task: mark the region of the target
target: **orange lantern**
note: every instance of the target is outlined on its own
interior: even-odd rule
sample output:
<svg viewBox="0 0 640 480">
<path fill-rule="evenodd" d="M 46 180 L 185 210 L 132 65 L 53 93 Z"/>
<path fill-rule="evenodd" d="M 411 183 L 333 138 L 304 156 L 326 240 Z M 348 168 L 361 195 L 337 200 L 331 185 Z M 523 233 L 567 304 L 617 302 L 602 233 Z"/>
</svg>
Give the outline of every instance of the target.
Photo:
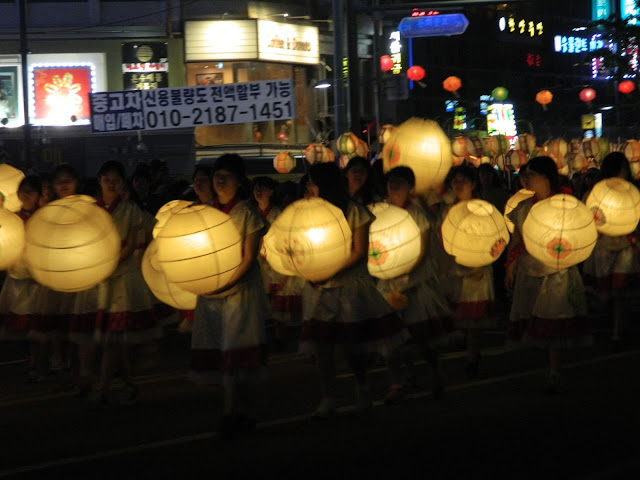
<svg viewBox="0 0 640 480">
<path fill-rule="evenodd" d="M 487 148 L 492 155 L 497 155 L 506 153 L 509 149 L 509 142 L 505 135 L 499 134 L 488 137 L 487 142 Z"/>
<path fill-rule="evenodd" d="M 316 163 L 326 163 L 333 162 L 335 158 L 333 151 L 327 147 L 319 143 L 312 143 L 305 149 L 304 154 L 305 158 L 308 163 L 312 165 Z"/>
<path fill-rule="evenodd" d="M 635 84 L 633 81 L 629 80 L 623 80 L 618 86 L 619 93 L 628 94 L 635 90 Z"/>
<path fill-rule="evenodd" d="M 388 55 L 384 55 L 380 57 L 380 68 L 382 72 L 390 71 L 393 67 L 394 63 L 392 58 Z"/>
<path fill-rule="evenodd" d="M 630 139 L 625 141 L 622 147 L 622 151 L 629 162 L 638 162 L 640 159 L 640 142 L 634 139 Z"/>
<path fill-rule="evenodd" d="M 425 68 L 419 67 L 421 66 L 414 65 L 407 70 L 407 77 L 411 80 L 415 81 L 419 81 L 423 79 L 425 77 L 426 73 L 424 69 Z"/>
<path fill-rule="evenodd" d="M 364 140 L 358 139 L 358 143 L 356 147 L 356 149 L 353 156 L 358 156 L 362 157 L 367 158 L 367 157 L 369 153 L 369 147 L 367 143 Z"/>
<path fill-rule="evenodd" d="M 355 153 L 358 145 L 359 139 L 356 135 L 351 132 L 346 132 L 339 136 L 336 142 L 339 153 L 345 155 L 350 155 Z"/>
<path fill-rule="evenodd" d="M 516 144 L 515 146 L 517 150 L 522 150 L 529 154 L 535 149 L 536 143 L 536 139 L 533 135 L 524 133 L 526 134 L 521 134 L 517 135 L 516 140 Z"/>
<path fill-rule="evenodd" d="M 291 171 L 295 166 L 296 161 L 294 157 L 288 152 L 280 152 L 274 159 L 273 163 L 274 169 L 280 173 L 287 173 Z"/>
<path fill-rule="evenodd" d="M 559 169 L 566 165 L 566 158 L 569 148 L 568 143 L 562 138 L 556 138 L 548 141 L 543 144 L 543 148 L 544 152 L 554 160 L 558 166 Z"/>
<path fill-rule="evenodd" d="M 462 84 L 461 79 L 455 76 L 448 76 L 443 82 L 443 88 L 447 91 L 453 93 L 460 89 Z"/>
<path fill-rule="evenodd" d="M 394 128 L 395 128 L 394 125 L 388 124 L 384 124 L 379 128 L 377 132 L 377 136 L 378 142 L 382 145 L 384 145 L 388 140 Z"/>
<path fill-rule="evenodd" d="M 548 90 L 540 90 L 536 95 L 536 102 L 537 102 L 542 105 L 545 110 L 546 110 L 546 106 L 551 102 L 553 98 L 553 94 Z"/>
<path fill-rule="evenodd" d="M 596 91 L 592 88 L 585 88 L 580 91 L 579 96 L 580 100 L 586 103 L 590 102 L 596 98 Z"/>
</svg>

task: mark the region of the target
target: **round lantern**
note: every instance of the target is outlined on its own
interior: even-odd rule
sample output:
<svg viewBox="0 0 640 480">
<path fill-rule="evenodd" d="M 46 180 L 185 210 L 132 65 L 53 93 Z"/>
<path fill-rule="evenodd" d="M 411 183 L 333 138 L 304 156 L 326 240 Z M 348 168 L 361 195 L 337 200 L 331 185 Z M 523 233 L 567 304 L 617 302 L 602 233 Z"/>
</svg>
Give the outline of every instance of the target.
<svg viewBox="0 0 640 480">
<path fill-rule="evenodd" d="M 548 90 L 540 90 L 536 95 L 536 102 L 543 106 L 543 107 L 546 111 L 546 106 L 551 102 L 553 98 L 553 94 Z"/>
<path fill-rule="evenodd" d="M 451 141 L 435 121 L 422 119 L 414 117 L 409 119 L 394 129 L 389 141 L 385 143 L 382 151 L 383 167 L 385 172 L 396 166 L 403 165 L 412 168 L 416 178 L 416 192 L 423 195 L 430 189 L 441 186 L 451 167 Z"/>
<path fill-rule="evenodd" d="M 25 176 L 23 172 L 3 162 L 0 166 L 0 206 L 2 206 L 11 212 L 15 212 L 19 211 L 21 207 L 21 203 L 17 196 L 17 192 L 19 185 Z"/>
<path fill-rule="evenodd" d="M 384 55 L 380 57 L 380 67 L 381 71 L 385 72 L 390 71 L 393 67 L 394 63 L 392 58 L 388 55 Z"/>
<path fill-rule="evenodd" d="M 598 234 L 592 212 L 585 205 L 572 195 L 566 194 L 557 194 L 533 205 L 523 224 L 523 238 L 527 252 L 548 267 L 558 270 L 566 269 L 587 259 L 591 254 L 595 246 Z"/>
<path fill-rule="evenodd" d="M 456 263 L 469 267 L 481 267 L 491 264 L 501 255 L 508 243 L 510 238 L 508 230 L 502 214 L 491 204 L 483 200 L 475 199 L 457 203 L 448 211 L 441 228 L 443 246 L 446 252 L 454 257 Z"/>
<path fill-rule="evenodd" d="M 358 156 L 362 157 L 367 158 L 367 157 L 369 153 L 369 147 L 367 143 L 364 140 L 358 139 L 359 140 L 354 153 L 354 156 Z"/>
<path fill-rule="evenodd" d="M 334 162 L 335 158 L 334 154 L 331 149 L 319 143 L 310 144 L 305 150 L 304 153 L 305 158 L 309 164 Z"/>
<path fill-rule="evenodd" d="M 579 96 L 580 100 L 586 103 L 590 102 L 596 98 L 596 91 L 592 88 L 585 88 L 580 91 Z"/>
<path fill-rule="evenodd" d="M 611 147 L 608 138 L 602 137 L 597 138 L 599 145 L 599 156 L 596 158 L 600 161 L 603 160 L 605 156 L 609 154 L 611 151 Z"/>
<path fill-rule="evenodd" d="M 640 159 L 640 142 L 634 139 L 630 139 L 625 141 L 622 147 L 622 151 L 629 162 L 638 162 Z"/>
<path fill-rule="evenodd" d="M 515 147 L 517 150 L 521 150 L 529 154 L 535 150 L 536 146 L 536 139 L 533 135 L 524 133 L 526 134 L 521 134 L 517 135 Z"/>
<path fill-rule="evenodd" d="M 338 165 L 340 169 L 344 169 L 348 164 L 351 159 L 355 156 L 357 156 L 355 154 L 349 155 L 344 154 L 339 156 L 338 161 Z"/>
<path fill-rule="evenodd" d="M 555 138 L 544 143 L 543 148 L 544 152 L 554 160 L 558 166 L 559 169 L 566 165 L 566 157 L 569 150 L 569 146 L 566 140 L 562 138 Z"/>
<path fill-rule="evenodd" d="M 461 79 L 455 76 L 448 76 L 443 82 L 443 88 L 447 91 L 453 93 L 460 89 L 462 84 Z"/>
<path fill-rule="evenodd" d="M 24 223 L 20 217 L 6 209 L 0 207 L 0 270 L 6 270 L 10 268 L 21 258 L 25 243 L 25 234 Z"/>
<path fill-rule="evenodd" d="M 151 292 L 162 302 L 173 307 L 180 310 L 194 310 L 196 305 L 197 295 L 186 291 L 179 288 L 168 280 L 164 272 L 160 267 L 157 256 L 157 244 L 155 240 L 152 240 L 147 247 L 142 258 L 141 267 L 142 274 Z"/>
<path fill-rule="evenodd" d="M 378 142 L 382 145 L 384 145 L 388 140 L 394 128 L 395 128 L 394 125 L 388 124 L 384 124 L 379 128 L 377 132 L 377 136 Z"/>
<path fill-rule="evenodd" d="M 593 137 L 588 139 L 583 139 L 581 143 L 581 150 L 584 156 L 588 159 L 601 159 L 600 148 L 600 143 L 597 138 Z"/>
<path fill-rule="evenodd" d="M 407 76 L 410 80 L 415 81 L 419 81 L 421 80 L 425 77 L 426 73 L 424 69 L 420 66 L 414 65 L 407 70 Z"/>
<path fill-rule="evenodd" d="M 635 84 L 633 81 L 629 80 L 625 80 L 621 82 L 620 82 L 618 86 L 619 93 L 628 94 L 635 90 Z"/>
<path fill-rule="evenodd" d="M 471 154 L 472 151 L 476 151 L 472 141 L 469 137 L 463 136 L 455 136 L 452 141 L 452 154 L 456 157 L 463 159 L 468 158 Z"/>
<path fill-rule="evenodd" d="M 505 135 L 500 134 L 496 134 L 491 136 L 487 138 L 487 148 L 492 155 L 496 155 L 503 154 L 510 150 L 510 146 L 509 141 Z"/>
<path fill-rule="evenodd" d="M 508 218 L 508 214 L 522 201 L 533 196 L 535 192 L 524 188 L 519 190 L 507 200 L 504 210 L 504 218 L 509 232 L 513 233 L 515 226 L 512 221 Z"/>
<path fill-rule="evenodd" d="M 319 281 L 329 278 L 342 268 L 351 254 L 352 233 L 342 211 L 326 200 L 315 197 L 295 201 L 285 208 L 272 224 L 263 240 L 262 254 L 273 269 L 282 274 L 290 276 L 298 276 L 310 281 Z"/>
<path fill-rule="evenodd" d="M 600 233 L 610 236 L 622 236 L 631 233 L 635 230 L 640 218 L 640 193 L 634 185 L 626 180 L 614 177 L 602 180 L 595 184 L 586 200 L 586 205 L 593 213 L 596 227 Z"/>
<path fill-rule="evenodd" d="M 414 266 L 420 254 L 421 244 L 421 232 L 415 221 L 405 209 L 382 202 L 368 206 L 370 211 L 377 218 L 370 224 L 368 255 L 368 271 L 372 276 L 382 279 L 390 279 L 409 272 Z"/>
<path fill-rule="evenodd" d="M 108 278 L 118 265 L 121 247 L 121 239 L 111 216 L 90 197 L 82 195 L 72 195 L 52 202 L 40 208 L 34 213 L 26 224 L 25 247 L 25 260 L 33 278 L 41 284 L 54 290 L 64 292 L 77 292 L 89 289 Z"/>
<path fill-rule="evenodd" d="M 344 154 L 349 155 L 354 154 L 357 148 L 358 144 L 360 140 L 356 135 L 350 132 L 346 132 L 339 136 L 336 142 L 337 149 L 340 154 Z"/>
<path fill-rule="evenodd" d="M 174 212 L 167 220 L 155 239 L 157 243 L 158 261 L 168 280 L 183 290 L 199 295 L 220 289 L 226 285 L 242 261 L 242 239 L 230 216 L 208 205 L 193 205 Z"/>
<path fill-rule="evenodd" d="M 294 157 L 288 152 L 281 152 L 274 158 L 273 163 L 274 169 L 278 172 L 283 174 L 288 173 L 295 167 L 296 161 Z"/>
<path fill-rule="evenodd" d="M 527 156 L 525 152 L 521 150 L 515 150 L 511 149 L 506 154 L 496 155 L 496 164 L 501 171 L 517 171 L 522 166 L 527 163 Z"/>
<path fill-rule="evenodd" d="M 491 95 L 495 101 L 501 101 L 505 100 L 508 96 L 509 92 L 508 91 L 505 87 L 499 86 L 492 90 Z"/>
<path fill-rule="evenodd" d="M 166 223 L 169 217 L 174 213 L 186 207 L 190 206 L 194 202 L 183 200 L 172 200 L 163 205 L 157 212 L 155 216 L 156 222 L 152 230 L 152 237 L 155 239 L 157 236 L 159 231 Z"/>
</svg>

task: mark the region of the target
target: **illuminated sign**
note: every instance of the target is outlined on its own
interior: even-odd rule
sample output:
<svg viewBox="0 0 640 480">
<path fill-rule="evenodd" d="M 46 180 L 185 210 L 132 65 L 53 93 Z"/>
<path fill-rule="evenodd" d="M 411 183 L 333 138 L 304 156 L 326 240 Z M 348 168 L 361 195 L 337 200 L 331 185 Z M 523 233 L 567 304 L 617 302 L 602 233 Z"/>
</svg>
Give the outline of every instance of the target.
<svg viewBox="0 0 640 480">
<path fill-rule="evenodd" d="M 466 108 L 459 106 L 454 108 L 453 127 L 454 130 L 466 130 L 467 126 L 466 115 Z"/>
<path fill-rule="evenodd" d="M 493 97 L 490 95 L 481 95 L 479 99 L 480 101 L 479 103 L 481 116 L 482 115 L 487 115 L 488 113 L 488 108 L 489 104 L 493 101 Z"/>
<path fill-rule="evenodd" d="M 630 17 L 634 17 L 638 15 L 638 10 L 636 6 L 636 0 L 620 0 L 620 16 L 622 20 L 628 19 Z M 637 24 L 637 19 L 633 18 L 628 21 L 629 24 Z"/>
<path fill-rule="evenodd" d="M 542 58 L 541 54 L 533 53 L 527 53 L 525 59 L 526 64 L 530 67 L 534 68 L 538 68 L 541 67 Z"/>
<path fill-rule="evenodd" d="M 607 19 L 611 14 L 610 0 L 592 0 L 592 20 L 595 21 L 605 19 Z"/>
<path fill-rule="evenodd" d="M 397 74 L 401 73 L 403 68 L 402 63 L 402 44 L 400 40 L 400 31 L 392 31 L 389 38 L 390 41 L 389 46 L 390 56 L 393 62 L 393 66 L 391 70 L 393 74 Z"/>
<path fill-rule="evenodd" d="M 531 37 L 535 37 L 542 36 L 544 32 L 543 22 L 535 20 L 518 18 L 511 16 L 509 17 L 501 17 L 498 22 L 498 27 L 501 32 L 510 33 Z"/>
<path fill-rule="evenodd" d="M 439 11 L 435 11 L 431 10 L 427 11 L 421 10 L 414 8 L 411 14 L 412 17 L 419 17 L 433 15 L 439 15 L 440 13 Z"/>
<path fill-rule="evenodd" d="M 572 53 L 579 54 L 604 48 L 604 42 L 600 37 L 592 36 L 591 41 L 587 38 L 573 35 L 556 35 L 554 38 L 554 51 L 558 53 Z"/>
<path fill-rule="evenodd" d="M 147 42 L 143 43 L 133 42 L 129 42 L 122 45 L 122 54 L 123 84 L 124 90 L 135 89 L 144 90 L 158 88 L 164 88 L 169 86 L 168 77 L 169 65 L 167 59 L 167 44 L 163 42 Z"/>
<path fill-rule="evenodd" d="M 487 130 L 489 135 L 502 134 L 508 137 L 512 137 L 517 135 L 514 107 L 513 104 L 494 103 L 488 106 L 487 123 Z"/>
<path fill-rule="evenodd" d="M 305 64 L 317 64 L 319 60 L 319 36 L 317 27 L 274 22 L 265 20 L 258 20 L 258 42 L 259 60 L 266 60 Z"/>
<path fill-rule="evenodd" d="M 444 36 L 457 35 L 464 33 L 469 24 L 469 22 L 465 15 L 461 13 L 448 14 L 404 17 L 399 24 L 398 29 L 404 37 L 410 38 L 415 37 Z"/>
<path fill-rule="evenodd" d="M 54 65 L 50 64 L 30 64 L 30 88 L 32 95 L 32 114 L 31 118 L 34 125 L 53 125 L 88 124 L 90 119 L 89 96 L 95 89 L 95 65 L 87 64 Z"/>
<path fill-rule="evenodd" d="M 457 107 L 459 103 L 459 101 L 457 100 L 445 100 L 445 112 L 454 112 L 455 107 Z"/>
<path fill-rule="evenodd" d="M 24 122 L 21 113 L 19 98 L 21 87 L 19 81 L 19 66 L 0 66 L 0 128 L 5 127 L 16 127 L 21 126 Z"/>
</svg>

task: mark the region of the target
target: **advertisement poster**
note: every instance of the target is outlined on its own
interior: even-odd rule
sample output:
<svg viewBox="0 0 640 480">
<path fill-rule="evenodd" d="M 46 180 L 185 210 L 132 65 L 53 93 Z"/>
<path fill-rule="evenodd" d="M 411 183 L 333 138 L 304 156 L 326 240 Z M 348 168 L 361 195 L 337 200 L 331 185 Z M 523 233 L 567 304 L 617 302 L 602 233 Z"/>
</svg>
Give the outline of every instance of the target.
<svg viewBox="0 0 640 480">
<path fill-rule="evenodd" d="M 18 66 L 2 66 L 0 69 L 0 121 L 3 125 L 7 125 L 12 122 L 17 120 L 19 116 L 19 109 L 18 92 L 20 87 L 18 84 Z"/>
<path fill-rule="evenodd" d="M 123 85 L 125 90 L 146 90 L 160 88 L 165 88 L 169 86 L 168 76 L 169 66 L 167 55 L 167 44 L 163 42 L 147 42 L 145 43 L 133 42 L 122 43 L 122 53 Z"/>
<path fill-rule="evenodd" d="M 92 66 L 33 66 L 33 82 L 35 105 L 35 114 L 34 123 L 53 125 L 60 124 L 68 124 L 74 117 L 76 121 L 88 120 L 90 116 L 89 96 L 91 92 Z"/>
</svg>

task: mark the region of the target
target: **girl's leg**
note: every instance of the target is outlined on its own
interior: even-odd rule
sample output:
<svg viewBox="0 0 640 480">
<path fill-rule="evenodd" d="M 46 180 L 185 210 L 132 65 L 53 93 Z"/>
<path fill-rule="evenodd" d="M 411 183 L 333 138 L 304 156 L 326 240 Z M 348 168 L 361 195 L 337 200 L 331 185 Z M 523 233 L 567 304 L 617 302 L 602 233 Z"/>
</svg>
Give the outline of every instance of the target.
<svg viewBox="0 0 640 480">
<path fill-rule="evenodd" d="M 559 393 L 560 385 L 561 356 L 559 349 L 554 347 L 549 347 L 548 350 L 549 372 L 548 379 L 548 384 L 545 390 L 548 393 Z"/>
<path fill-rule="evenodd" d="M 465 336 L 466 338 L 466 344 L 468 356 L 468 360 L 466 368 L 466 374 L 469 379 L 475 379 L 478 375 L 479 364 L 480 358 L 480 354 L 477 336 L 476 332 L 472 329 L 468 329 Z"/>
<path fill-rule="evenodd" d="M 402 347 L 401 345 L 400 347 L 396 348 L 387 359 L 390 381 L 390 388 L 388 393 L 384 400 L 385 405 L 396 404 L 404 398 L 405 391 L 404 393 L 402 378 L 402 371 L 403 357 L 401 353 Z"/>
<path fill-rule="evenodd" d="M 356 406 L 358 410 L 366 410 L 371 408 L 372 402 L 367 376 L 367 368 L 369 361 L 369 356 L 364 354 L 347 351 L 347 360 L 353 372 L 356 382 L 356 391 L 357 395 Z"/>
<path fill-rule="evenodd" d="M 440 399 L 444 393 L 444 375 L 442 371 L 441 364 L 438 352 L 432 347 L 427 344 L 423 344 L 421 350 L 422 354 L 426 362 L 430 365 L 432 373 L 432 392 L 435 399 Z"/>
<path fill-rule="evenodd" d="M 316 354 L 316 364 L 318 369 L 320 382 L 320 387 L 322 399 L 320 404 L 313 414 L 313 418 L 325 418 L 331 415 L 335 412 L 335 402 L 333 396 L 335 376 L 334 359 L 334 349 L 333 345 L 327 345 L 319 344 Z"/>
</svg>

